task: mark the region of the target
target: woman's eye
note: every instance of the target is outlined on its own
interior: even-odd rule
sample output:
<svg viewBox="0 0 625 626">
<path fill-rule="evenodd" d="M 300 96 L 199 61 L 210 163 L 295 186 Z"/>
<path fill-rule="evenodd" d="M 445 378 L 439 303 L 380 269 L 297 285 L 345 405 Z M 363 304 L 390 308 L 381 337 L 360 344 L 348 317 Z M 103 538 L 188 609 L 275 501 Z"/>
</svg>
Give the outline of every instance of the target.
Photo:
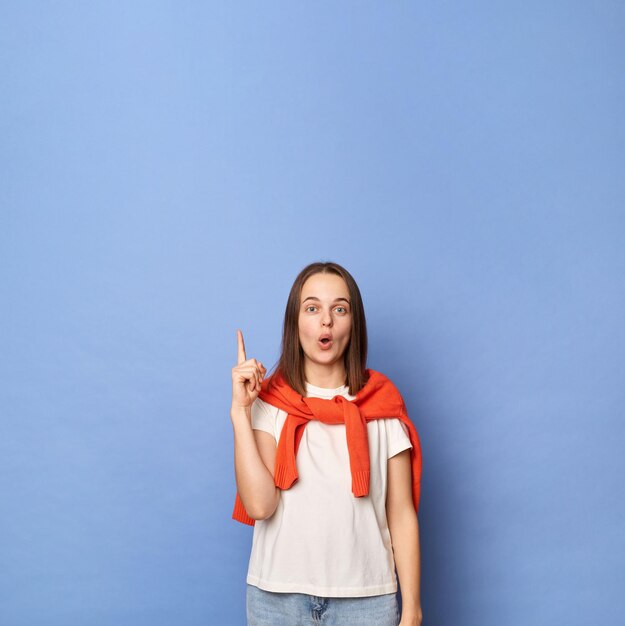
<svg viewBox="0 0 625 626">
<path fill-rule="evenodd" d="M 347 309 L 344 307 L 340 306 L 335 308 L 335 310 L 337 310 L 341 313 L 347 313 Z M 312 309 L 316 309 L 318 308 L 314 305 L 308 305 L 305 310 L 308 311 L 309 311 Z"/>
</svg>

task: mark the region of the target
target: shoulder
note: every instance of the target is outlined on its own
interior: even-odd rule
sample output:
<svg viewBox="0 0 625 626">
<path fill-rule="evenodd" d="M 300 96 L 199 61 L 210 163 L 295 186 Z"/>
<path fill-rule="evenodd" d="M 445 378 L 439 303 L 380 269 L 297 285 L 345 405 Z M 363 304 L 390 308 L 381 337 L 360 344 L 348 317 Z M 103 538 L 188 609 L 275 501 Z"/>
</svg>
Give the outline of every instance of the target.
<svg viewBox="0 0 625 626">
<path fill-rule="evenodd" d="M 277 439 L 279 429 L 278 426 L 278 409 L 257 397 L 251 407 L 251 424 L 253 429 L 257 430 L 261 430 L 269 433 Z"/>
<path fill-rule="evenodd" d="M 400 415 L 405 412 L 405 404 L 401 393 L 393 381 L 387 376 L 379 371 L 368 368 L 366 371 L 369 377 L 367 382 L 361 391 L 363 396 L 375 395 L 378 400 L 394 408 L 390 414 Z"/>
<path fill-rule="evenodd" d="M 368 376 L 367 384 L 371 384 L 375 386 L 383 386 L 397 389 L 395 384 L 390 377 L 380 371 L 369 368 L 367 368 L 366 372 Z"/>
<path fill-rule="evenodd" d="M 278 413 L 279 409 L 258 397 L 254 401 L 251 407 L 252 415 L 258 415 L 275 417 Z"/>
<path fill-rule="evenodd" d="M 396 436 L 393 438 L 398 438 L 403 439 L 404 436 L 410 439 L 410 432 L 408 426 L 404 423 L 402 419 L 398 418 L 390 418 L 388 421 L 388 427 L 390 432 Z"/>
<path fill-rule="evenodd" d="M 413 448 L 408 427 L 404 424 L 402 420 L 398 418 L 392 418 L 387 420 L 388 457 L 391 457 L 409 448 Z"/>
</svg>

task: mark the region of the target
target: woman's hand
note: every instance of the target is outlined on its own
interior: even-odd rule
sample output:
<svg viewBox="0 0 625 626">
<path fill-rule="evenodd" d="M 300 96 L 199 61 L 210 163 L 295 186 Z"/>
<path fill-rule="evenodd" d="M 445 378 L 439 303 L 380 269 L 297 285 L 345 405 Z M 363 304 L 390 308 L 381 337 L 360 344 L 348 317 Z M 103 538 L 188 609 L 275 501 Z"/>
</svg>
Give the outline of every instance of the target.
<svg viewBox="0 0 625 626">
<path fill-rule="evenodd" d="M 245 347 L 242 332 L 237 329 L 238 349 L 238 362 L 232 369 L 232 409 L 244 409 L 250 407 L 258 396 L 261 389 L 261 383 L 267 371 L 263 364 L 254 358 L 246 359 Z"/>
<path fill-rule="evenodd" d="M 403 613 L 399 626 L 421 626 L 422 622 L 422 612 L 420 607 L 418 607 L 416 614 L 409 617 L 408 616 L 404 617 Z"/>
</svg>

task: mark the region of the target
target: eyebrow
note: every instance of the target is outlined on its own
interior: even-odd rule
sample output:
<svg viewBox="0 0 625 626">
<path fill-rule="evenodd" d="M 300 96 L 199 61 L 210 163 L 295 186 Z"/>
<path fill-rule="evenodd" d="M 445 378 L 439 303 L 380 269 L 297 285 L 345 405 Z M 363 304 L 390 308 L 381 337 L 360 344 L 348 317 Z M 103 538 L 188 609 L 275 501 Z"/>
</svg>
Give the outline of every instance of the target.
<svg viewBox="0 0 625 626">
<path fill-rule="evenodd" d="M 310 296 L 308 297 L 302 301 L 302 304 L 306 302 L 308 300 L 313 300 L 320 301 L 320 299 L 314 296 Z M 341 297 L 334 299 L 334 302 L 343 301 L 349 304 L 349 300 L 345 298 Z"/>
</svg>

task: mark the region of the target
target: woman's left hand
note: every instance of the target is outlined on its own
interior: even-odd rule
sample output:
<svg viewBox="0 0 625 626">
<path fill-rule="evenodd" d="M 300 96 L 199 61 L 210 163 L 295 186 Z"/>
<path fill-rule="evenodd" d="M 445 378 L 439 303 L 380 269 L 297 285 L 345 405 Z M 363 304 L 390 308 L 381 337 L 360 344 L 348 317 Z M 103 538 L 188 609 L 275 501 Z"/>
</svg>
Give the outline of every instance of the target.
<svg viewBox="0 0 625 626">
<path fill-rule="evenodd" d="M 401 620 L 398 626 L 421 626 L 422 622 L 422 612 L 420 608 L 418 608 L 416 613 L 410 616 L 406 616 L 402 615 Z"/>
</svg>

